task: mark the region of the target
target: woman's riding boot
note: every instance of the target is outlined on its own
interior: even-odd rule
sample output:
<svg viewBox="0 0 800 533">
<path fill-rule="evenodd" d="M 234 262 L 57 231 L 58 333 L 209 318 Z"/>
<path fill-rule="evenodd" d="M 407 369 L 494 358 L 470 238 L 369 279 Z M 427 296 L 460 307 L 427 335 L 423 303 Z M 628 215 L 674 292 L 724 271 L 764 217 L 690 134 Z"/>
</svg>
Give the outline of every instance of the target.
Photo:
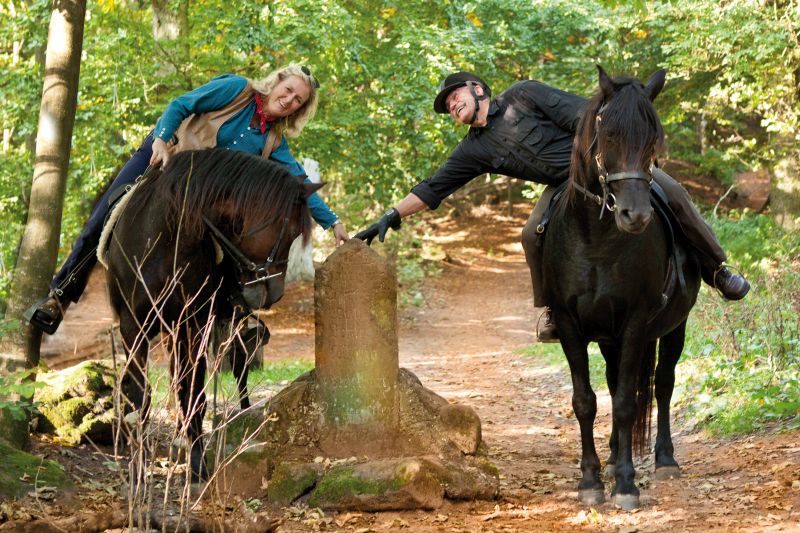
<svg viewBox="0 0 800 533">
<path fill-rule="evenodd" d="M 23 314 L 23 318 L 30 322 L 32 326 L 50 335 L 56 331 L 63 319 L 64 314 L 70 303 L 69 301 L 62 303 L 52 291 L 49 295 L 36 302 Z"/>
<path fill-rule="evenodd" d="M 547 343 L 558 342 L 559 338 L 556 326 L 554 322 L 550 308 L 547 306 L 540 316 L 537 322 L 537 338 L 540 343 Z"/>
</svg>

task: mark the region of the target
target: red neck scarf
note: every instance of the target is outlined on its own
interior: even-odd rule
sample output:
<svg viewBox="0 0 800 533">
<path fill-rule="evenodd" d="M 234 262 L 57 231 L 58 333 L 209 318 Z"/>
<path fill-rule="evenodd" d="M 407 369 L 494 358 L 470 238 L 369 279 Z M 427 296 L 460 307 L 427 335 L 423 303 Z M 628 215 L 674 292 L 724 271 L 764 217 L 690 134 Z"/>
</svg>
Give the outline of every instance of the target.
<svg viewBox="0 0 800 533">
<path fill-rule="evenodd" d="M 256 107 L 256 115 L 259 120 L 260 130 L 263 135 L 266 132 L 267 124 L 273 122 L 277 121 L 280 117 L 273 116 L 268 114 L 264 111 L 263 106 L 262 95 L 256 91 L 255 97 Z"/>
</svg>

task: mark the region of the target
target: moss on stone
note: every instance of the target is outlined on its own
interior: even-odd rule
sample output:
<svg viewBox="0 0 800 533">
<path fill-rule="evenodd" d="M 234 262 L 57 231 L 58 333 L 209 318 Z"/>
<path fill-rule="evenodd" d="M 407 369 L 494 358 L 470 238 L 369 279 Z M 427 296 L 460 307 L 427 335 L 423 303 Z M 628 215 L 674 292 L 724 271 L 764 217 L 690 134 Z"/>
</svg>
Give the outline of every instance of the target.
<svg viewBox="0 0 800 533">
<path fill-rule="evenodd" d="M 39 431 L 57 434 L 64 443 L 78 444 L 84 437 L 99 443 L 108 443 L 112 442 L 113 398 L 114 375 L 110 363 L 101 361 L 86 361 L 73 367 L 60 371 L 41 374 L 37 379 L 47 385 L 36 391 L 35 399 L 38 403 L 38 409 L 41 414 Z"/>
<path fill-rule="evenodd" d="M 377 495 L 399 490 L 407 481 L 402 473 L 386 479 L 366 479 L 360 476 L 354 467 L 342 467 L 330 470 L 321 479 L 312 493 L 308 505 L 315 506 L 323 505 L 327 502 L 336 502 L 359 495 Z"/>
<path fill-rule="evenodd" d="M 22 449 L 28 446 L 29 442 L 29 425 L 27 419 L 19 413 L 15 413 L 8 409 L 0 408 L 0 440 L 18 449 Z"/>
<path fill-rule="evenodd" d="M 63 466 L 56 462 L 39 457 L 19 450 L 0 442 L 0 456 L 2 456 L 2 468 L 0 468 L 0 498 L 15 498 L 23 495 L 37 487 L 42 487 L 46 486 L 60 488 L 66 488 L 72 486 L 65 474 Z"/>
<path fill-rule="evenodd" d="M 476 465 L 480 470 L 489 475 L 496 478 L 499 476 L 499 468 L 486 457 L 479 457 L 476 461 Z"/>
<path fill-rule="evenodd" d="M 279 504 L 287 504 L 293 501 L 307 492 L 316 485 L 319 474 L 319 469 L 307 463 L 299 464 L 282 464 L 275 470 L 267 488 L 267 494 L 269 501 Z"/>
<path fill-rule="evenodd" d="M 36 391 L 35 401 L 43 403 L 57 403 L 71 397 L 81 397 L 96 396 L 113 390 L 114 384 L 114 374 L 110 363 L 99 361 L 85 361 L 77 365 L 57 372 L 44 373 L 37 376 L 37 381 L 43 382 L 46 386 Z"/>
<path fill-rule="evenodd" d="M 239 446 L 246 437 L 252 436 L 258 432 L 264 423 L 264 412 L 244 412 L 226 421 L 225 431 L 226 445 L 229 450 L 232 450 Z"/>
</svg>

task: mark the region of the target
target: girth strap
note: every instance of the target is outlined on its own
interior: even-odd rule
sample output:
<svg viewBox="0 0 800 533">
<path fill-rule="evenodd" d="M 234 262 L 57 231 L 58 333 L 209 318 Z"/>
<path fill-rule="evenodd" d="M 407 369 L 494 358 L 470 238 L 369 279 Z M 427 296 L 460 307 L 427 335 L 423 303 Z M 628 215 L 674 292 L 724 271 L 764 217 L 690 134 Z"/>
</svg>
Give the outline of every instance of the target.
<svg viewBox="0 0 800 533">
<path fill-rule="evenodd" d="M 551 198 L 547 208 L 536 228 L 536 232 L 539 234 L 545 234 L 547 226 L 552 216 L 554 210 L 558 203 L 558 202 L 566 189 L 568 182 L 566 181 L 559 185 Z"/>
</svg>

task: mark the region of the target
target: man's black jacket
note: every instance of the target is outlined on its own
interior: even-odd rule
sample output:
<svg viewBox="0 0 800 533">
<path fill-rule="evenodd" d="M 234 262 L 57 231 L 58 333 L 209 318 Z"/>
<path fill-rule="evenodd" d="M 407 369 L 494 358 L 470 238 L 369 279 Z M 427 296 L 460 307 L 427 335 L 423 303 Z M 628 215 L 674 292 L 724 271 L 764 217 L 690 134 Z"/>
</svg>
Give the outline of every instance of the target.
<svg viewBox="0 0 800 533">
<path fill-rule="evenodd" d="M 557 185 L 568 177 L 573 136 L 587 99 L 534 81 L 522 81 L 513 85 L 490 102 L 487 125 L 481 128 L 472 127 L 444 164 L 434 175 L 415 186 L 411 191 L 431 209 L 437 208 L 443 199 L 474 178 L 485 173 L 494 173 L 550 185 Z"/>
</svg>

